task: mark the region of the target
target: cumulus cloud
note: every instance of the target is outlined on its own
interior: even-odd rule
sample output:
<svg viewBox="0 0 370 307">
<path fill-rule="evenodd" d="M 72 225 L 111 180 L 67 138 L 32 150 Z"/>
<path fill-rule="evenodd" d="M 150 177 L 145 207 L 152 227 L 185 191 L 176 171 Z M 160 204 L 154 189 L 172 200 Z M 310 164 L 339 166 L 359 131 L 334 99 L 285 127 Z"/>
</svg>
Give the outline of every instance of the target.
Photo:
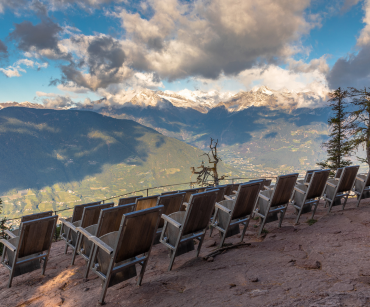
<svg viewBox="0 0 370 307">
<path fill-rule="evenodd" d="M 127 39 L 123 45 L 130 54 L 132 65 L 136 70 L 156 71 L 160 77 L 172 80 L 195 76 L 216 79 L 223 73 L 227 75 L 234 75 L 261 62 L 271 62 L 290 56 L 298 50 L 293 46 L 299 38 L 317 24 L 317 20 L 311 22 L 306 20 L 303 12 L 309 6 L 309 1 L 301 0 L 283 1 L 265 0 L 257 2 L 251 0 L 241 1 L 232 0 L 196 1 L 189 4 L 178 0 L 153 0 L 149 2 L 154 12 L 153 16 L 149 19 L 142 18 L 138 13 L 130 13 L 124 9 L 118 16 L 122 18 L 122 25 L 126 32 Z"/>
<path fill-rule="evenodd" d="M 288 59 L 287 63 L 290 70 L 296 73 L 308 73 L 312 72 L 317 71 L 323 74 L 326 74 L 330 71 L 329 66 L 326 61 L 326 57 L 325 55 L 317 59 L 312 59 L 309 63 L 305 63 L 301 60 L 297 61 L 292 59 Z"/>
<path fill-rule="evenodd" d="M 341 12 L 343 13 L 348 11 L 352 6 L 354 6 L 360 2 L 362 0 L 345 0 L 341 8 Z"/>
<path fill-rule="evenodd" d="M 53 94 L 38 92 L 38 96 L 41 97 L 47 97 L 42 99 L 42 104 L 47 108 L 55 109 L 62 108 L 68 109 L 67 108 L 73 107 L 76 105 L 72 100 L 70 97 Z"/>
<path fill-rule="evenodd" d="M 27 59 L 21 59 L 16 62 L 12 65 L 7 67 L 8 68 L 0 68 L 0 71 L 5 75 L 10 78 L 13 77 L 19 77 L 21 76 L 21 72 L 26 73 L 26 70 L 21 66 L 25 66 L 28 68 L 37 68 L 35 69 L 39 70 L 42 68 L 46 68 L 48 67 L 48 63 L 41 63 Z"/>
<path fill-rule="evenodd" d="M 8 55 L 8 50 L 6 45 L 0 40 L 0 59 L 2 58 L 6 58 Z"/>
<path fill-rule="evenodd" d="M 357 40 L 357 46 L 363 47 L 364 46 L 368 45 L 370 42 L 370 0 L 366 0 L 364 4 L 364 7 L 365 15 L 363 19 L 364 24 L 365 22 L 365 27 L 362 29 L 359 37 Z"/>
</svg>

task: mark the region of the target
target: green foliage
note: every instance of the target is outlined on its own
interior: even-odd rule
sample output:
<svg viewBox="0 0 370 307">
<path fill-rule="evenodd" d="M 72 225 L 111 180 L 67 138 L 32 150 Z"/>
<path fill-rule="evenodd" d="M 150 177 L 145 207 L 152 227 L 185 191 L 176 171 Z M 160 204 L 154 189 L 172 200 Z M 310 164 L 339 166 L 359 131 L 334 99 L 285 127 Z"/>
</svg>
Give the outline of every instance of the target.
<svg viewBox="0 0 370 307">
<path fill-rule="evenodd" d="M 313 219 L 309 219 L 308 221 L 307 219 L 307 223 L 310 227 L 311 226 L 317 222 L 317 220 Z"/>
<path fill-rule="evenodd" d="M 333 92 L 329 93 L 330 108 L 332 108 L 333 114 L 328 120 L 331 132 L 329 136 L 329 140 L 323 143 L 322 147 L 326 148 L 327 152 L 328 158 L 322 162 L 316 163 L 324 169 L 327 168 L 333 170 L 353 164 L 348 158 L 351 154 L 353 150 L 353 146 L 349 138 L 349 133 L 350 127 L 347 122 L 348 118 L 348 113 L 346 110 L 348 94 L 348 91 L 339 88 Z"/>
<path fill-rule="evenodd" d="M 261 234 L 268 234 L 269 232 L 267 229 L 263 228 Z"/>
<path fill-rule="evenodd" d="M 350 114 L 352 119 L 351 124 L 352 146 L 357 149 L 361 145 L 365 148 L 366 152 L 366 157 L 365 159 L 357 157 L 359 161 L 366 163 L 370 165 L 370 92 L 365 88 L 362 90 L 358 90 L 354 88 L 350 88 L 350 95 L 352 99 L 351 103 L 354 109 Z"/>
<path fill-rule="evenodd" d="M 3 238 L 5 238 L 5 233 L 3 232 L 7 229 L 8 229 L 5 224 L 6 223 L 6 219 L 5 217 L 1 219 L 0 220 L 0 239 Z M 3 249 L 3 244 L 0 244 L 0 255 L 2 255 Z M 0 214 L 2 214 L 2 201 L 0 198 Z"/>
</svg>

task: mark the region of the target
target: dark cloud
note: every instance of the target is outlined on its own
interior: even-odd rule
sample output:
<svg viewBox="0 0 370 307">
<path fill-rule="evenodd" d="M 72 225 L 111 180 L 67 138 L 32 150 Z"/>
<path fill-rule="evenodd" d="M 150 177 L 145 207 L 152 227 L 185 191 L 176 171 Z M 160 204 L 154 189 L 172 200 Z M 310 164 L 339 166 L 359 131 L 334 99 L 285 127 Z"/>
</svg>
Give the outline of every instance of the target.
<svg viewBox="0 0 370 307">
<path fill-rule="evenodd" d="M 36 14 L 43 16 L 47 16 L 48 12 L 48 10 L 45 4 L 38 0 L 34 0 L 31 5 L 30 7 L 34 12 L 35 10 Z"/>
<path fill-rule="evenodd" d="M 58 33 L 63 30 L 59 25 L 53 22 L 49 19 L 44 19 L 41 23 L 34 25 L 29 21 L 25 21 L 19 24 L 15 24 L 15 30 L 10 33 L 9 37 L 14 40 L 18 41 L 18 48 L 24 51 L 30 51 L 34 48 L 38 51 L 46 49 L 50 49 L 60 53 L 58 46 Z"/>
<path fill-rule="evenodd" d="M 335 89 L 339 87 L 358 87 L 369 86 L 370 82 L 370 46 L 365 46 L 357 54 L 353 54 L 346 58 L 339 58 L 327 76 L 328 86 L 329 84 L 330 89 Z"/>
<path fill-rule="evenodd" d="M 8 56 L 8 52 L 7 47 L 0 39 L 0 58 L 3 58 Z"/>
</svg>

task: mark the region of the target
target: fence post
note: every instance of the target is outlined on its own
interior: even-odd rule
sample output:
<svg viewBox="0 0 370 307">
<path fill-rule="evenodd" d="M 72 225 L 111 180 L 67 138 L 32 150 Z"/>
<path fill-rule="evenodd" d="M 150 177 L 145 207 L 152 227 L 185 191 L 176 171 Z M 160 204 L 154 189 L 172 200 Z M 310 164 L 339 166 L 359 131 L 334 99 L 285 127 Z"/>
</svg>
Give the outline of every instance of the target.
<svg viewBox="0 0 370 307">
<path fill-rule="evenodd" d="M 148 196 L 148 190 L 150 189 L 146 189 L 147 191 L 147 198 Z"/>
</svg>

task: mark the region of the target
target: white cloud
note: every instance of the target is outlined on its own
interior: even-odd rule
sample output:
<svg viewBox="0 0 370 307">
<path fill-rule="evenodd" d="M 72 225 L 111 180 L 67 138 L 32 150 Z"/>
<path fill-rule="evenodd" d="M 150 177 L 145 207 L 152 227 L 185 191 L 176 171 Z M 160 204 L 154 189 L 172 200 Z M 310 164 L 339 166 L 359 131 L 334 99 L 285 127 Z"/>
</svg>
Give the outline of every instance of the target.
<svg viewBox="0 0 370 307">
<path fill-rule="evenodd" d="M 39 69 L 48 67 L 48 63 L 41 63 L 27 59 L 21 59 L 16 62 L 12 65 L 4 69 L 5 68 L 0 68 L 0 71 L 4 73 L 7 77 L 20 77 L 21 73 L 19 72 L 27 73 L 25 72 L 27 71 L 20 66 L 25 66 L 29 68 L 35 68 Z"/>
<path fill-rule="evenodd" d="M 21 76 L 20 71 L 26 72 L 24 70 L 18 69 L 14 67 L 10 66 L 8 66 L 8 67 L 4 69 L 5 68 L 0 68 L 0 71 L 6 76 L 10 78 L 13 77 L 19 77 Z"/>
<path fill-rule="evenodd" d="M 368 45 L 370 41 L 370 0 L 366 0 L 364 3 L 364 4 L 363 8 L 365 12 L 365 17 L 364 15 L 363 22 L 365 23 L 365 27 L 362 29 L 359 37 L 357 40 L 357 46 L 362 47 Z"/>
</svg>

